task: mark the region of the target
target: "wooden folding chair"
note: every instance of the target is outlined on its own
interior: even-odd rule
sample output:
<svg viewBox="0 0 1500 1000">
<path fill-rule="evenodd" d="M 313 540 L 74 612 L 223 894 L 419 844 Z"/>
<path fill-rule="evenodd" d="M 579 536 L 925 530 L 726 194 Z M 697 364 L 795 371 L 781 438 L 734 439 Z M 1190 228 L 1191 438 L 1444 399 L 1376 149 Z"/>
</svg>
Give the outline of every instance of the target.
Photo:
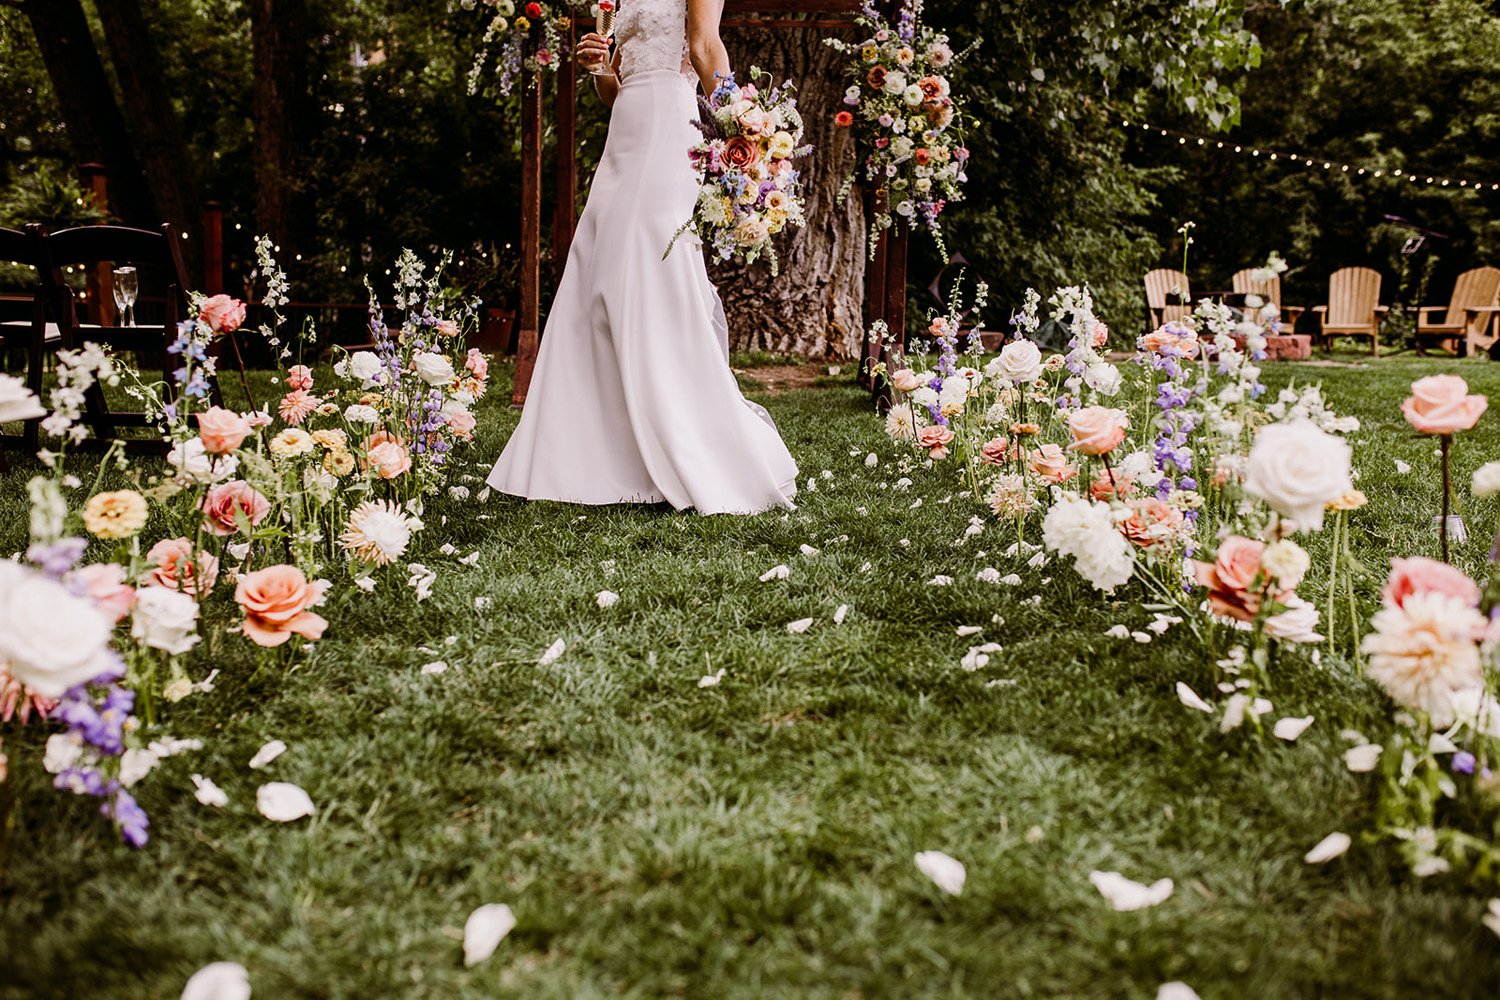
<svg viewBox="0 0 1500 1000">
<path fill-rule="evenodd" d="M 1432 342 L 1454 353 L 1472 355 L 1486 350 L 1498 339 L 1491 331 L 1500 308 L 1500 268 L 1482 267 L 1466 271 L 1458 276 L 1448 306 L 1422 306 L 1418 308 L 1416 335 L 1419 352 Z M 1432 320 L 1435 313 L 1443 313 L 1442 322 Z"/>
<path fill-rule="evenodd" d="M 56 301 L 61 345 L 73 349 L 89 341 L 119 351 L 140 352 L 142 367 L 158 364 L 165 384 L 171 386 L 177 358 L 167 351 L 177 336 L 177 324 L 185 317 L 187 283 L 176 231 L 169 223 L 156 232 L 117 226 L 78 227 L 49 234 L 40 227 L 31 227 L 43 283 L 50 298 Z M 133 326 L 85 324 L 80 320 L 77 298 L 62 276 L 63 265 L 99 265 L 135 265 L 140 276 L 141 294 L 137 302 L 148 306 L 149 321 Z M 100 390 L 96 389 L 88 413 L 98 441 L 113 440 L 119 427 L 152 427 L 151 419 L 145 412 L 113 409 Z M 129 438 L 126 445 L 134 451 L 165 452 L 166 443 L 156 439 Z M 112 294 L 106 280 L 102 294 Z"/>
<path fill-rule="evenodd" d="M 1169 269 L 1157 269 L 1147 273 L 1143 279 L 1147 300 L 1148 320 L 1154 330 L 1168 322 L 1181 319 L 1192 314 L 1193 307 L 1189 281 L 1185 272 Z M 1176 302 L 1168 302 L 1169 298 L 1178 298 Z"/>
<path fill-rule="evenodd" d="M 1248 268 L 1236 272 L 1232 279 L 1232 289 L 1237 294 L 1256 294 L 1267 302 L 1275 305 L 1282 315 L 1282 320 L 1288 333 L 1294 331 L 1298 319 L 1306 309 L 1302 307 L 1284 305 L 1282 300 L 1280 275 L 1273 275 L 1270 281 L 1256 281 L 1255 273 L 1259 268 Z"/>
<path fill-rule="evenodd" d="M 54 310 L 48 302 L 43 284 L 38 275 L 34 280 L 31 319 L 0 322 L 0 348 L 7 350 L 24 350 L 26 356 L 25 381 L 30 391 L 41 396 L 46 355 L 60 343 L 61 334 L 57 323 L 49 321 L 49 316 Z M 14 230 L 0 228 L 0 260 L 36 270 L 38 263 L 35 243 L 27 234 Z M 23 422 L 20 434 L 0 434 L 0 449 L 9 444 L 18 444 L 30 454 L 38 451 L 40 418 Z M 0 453 L 0 470 L 5 468 L 5 458 Z"/>
<path fill-rule="evenodd" d="M 1390 307 L 1378 304 L 1382 279 L 1379 272 L 1365 267 L 1346 267 L 1336 271 L 1330 276 L 1328 303 L 1313 310 L 1319 316 L 1320 328 L 1319 335 L 1325 349 L 1329 349 L 1335 336 L 1370 337 L 1372 354 L 1378 357 L 1379 351 L 1378 339 L 1380 323 Z"/>
</svg>

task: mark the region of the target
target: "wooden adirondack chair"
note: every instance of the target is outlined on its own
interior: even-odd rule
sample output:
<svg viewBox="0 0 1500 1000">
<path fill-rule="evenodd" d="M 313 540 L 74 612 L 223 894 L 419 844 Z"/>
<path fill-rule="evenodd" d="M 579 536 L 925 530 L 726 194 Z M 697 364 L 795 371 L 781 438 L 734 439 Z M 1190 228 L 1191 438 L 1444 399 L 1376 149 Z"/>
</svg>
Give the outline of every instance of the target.
<svg viewBox="0 0 1500 1000">
<path fill-rule="evenodd" d="M 1180 319 L 1192 313 L 1192 299 L 1188 277 L 1183 272 L 1170 269 L 1158 269 L 1148 272 L 1144 277 L 1149 321 L 1153 329 L 1171 321 Z"/>
<path fill-rule="evenodd" d="M 1253 276 L 1257 268 L 1247 268 L 1235 273 L 1232 279 L 1232 290 L 1238 294 L 1253 294 L 1258 295 L 1267 302 L 1273 304 L 1281 311 L 1285 332 L 1289 333 L 1294 332 L 1298 318 L 1306 311 L 1303 307 L 1284 305 L 1282 301 L 1280 276 L 1275 274 L 1269 282 L 1256 282 Z"/>
<path fill-rule="evenodd" d="M 1419 351 L 1428 343 L 1434 343 L 1446 350 L 1470 355 L 1487 350 L 1498 339 L 1494 328 L 1500 315 L 1500 268 L 1487 266 L 1468 270 L 1458 276 L 1449 304 L 1445 306 L 1419 306 L 1416 332 Z M 1442 322 L 1434 322 L 1433 313 L 1443 313 Z"/>
<path fill-rule="evenodd" d="M 1378 357 L 1379 349 L 1378 340 L 1380 323 L 1389 309 L 1379 304 L 1381 277 L 1380 272 L 1364 267 L 1346 267 L 1336 271 L 1330 276 L 1328 303 L 1313 310 L 1319 317 L 1321 338 L 1325 349 L 1330 348 L 1334 338 L 1339 336 L 1366 337 L 1371 339 L 1372 354 Z"/>
</svg>

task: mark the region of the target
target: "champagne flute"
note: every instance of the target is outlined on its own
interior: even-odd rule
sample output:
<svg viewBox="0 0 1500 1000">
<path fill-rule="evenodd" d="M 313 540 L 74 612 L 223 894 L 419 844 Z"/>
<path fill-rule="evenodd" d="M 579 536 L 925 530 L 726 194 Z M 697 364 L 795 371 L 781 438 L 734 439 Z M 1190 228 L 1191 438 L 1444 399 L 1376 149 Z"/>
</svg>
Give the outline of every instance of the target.
<svg viewBox="0 0 1500 1000">
<path fill-rule="evenodd" d="M 614 0 L 598 0 L 596 11 L 596 33 L 602 36 L 607 40 L 613 37 L 616 6 Z M 608 52 L 599 67 L 590 71 L 593 75 L 600 76 L 613 75 Z"/>
<path fill-rule="evenodd" d="M 113 269 L 113 294 L 121 326 L 135 326 L 134 306 L 138 293 L 138 273 L 135 267 L 126 266 Z"/>
</svg>

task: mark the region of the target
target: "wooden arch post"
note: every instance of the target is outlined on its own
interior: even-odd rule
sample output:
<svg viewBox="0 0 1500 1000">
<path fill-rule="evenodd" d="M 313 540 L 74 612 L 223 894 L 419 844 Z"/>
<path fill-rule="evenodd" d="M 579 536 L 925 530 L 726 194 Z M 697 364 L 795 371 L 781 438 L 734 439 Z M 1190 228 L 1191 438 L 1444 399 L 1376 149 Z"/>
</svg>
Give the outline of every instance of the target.
<svg viewBox="0 0 1500 1000">
<path fill-rule="evenodd" d="M 522 85 L 521 269 L 516 372 L 511 406 L 524 407 L 539 348 L 540 328 L 541 191 L 543 148 L 542 73 L 523 70 Z M 553 249 L 559 275 L 565 263 L 575 230 L 577 185 L 576 154 L 576 85 L 578 69 L 570 60 L 556 70 L 555 106 L 557 203 L 553 218 Z M 861 0 L 727 0 L 722 27 L 797 28 L 845 28 L 861 7 Z M 882 234 L 874 262 L 867 271 L 865 312 L 867 324 L 884 319 L 899 348 L 905 345 L 906 282 L 906 229 L 898 225 Z M 575 17 L 568 33 L 569 50 L 580 29 L 591 30 L 592 20 Z M 866 343 L 861 361 L 862 373 L 872 357 L 881 359 Z"/>
</svg>

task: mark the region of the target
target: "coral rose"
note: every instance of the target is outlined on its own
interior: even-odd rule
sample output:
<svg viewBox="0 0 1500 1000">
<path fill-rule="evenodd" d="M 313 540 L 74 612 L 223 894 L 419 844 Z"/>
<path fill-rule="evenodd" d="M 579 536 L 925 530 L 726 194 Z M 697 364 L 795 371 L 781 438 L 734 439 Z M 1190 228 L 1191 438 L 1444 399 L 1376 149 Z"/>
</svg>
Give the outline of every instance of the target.
<svg viewBox="0 0 1500 1000">
<path fill-rule="evenodd" d="M 1477 584 L 1461 571 L 1445 563 L 1424 557 L 1393 558 L 1387 583 L 1382 593 L 1382 600 L 1389 606 L 1402 607 L 1410 596 L 1416 594 L 1441 593 L 1474 607 L 1480 603 L 1481 591 Z"/>
<path fill-rule="evenodd" d="M 270 504 L 266 497 L 241 479 L 213 486 L 204 498 L 201 508 L 205 516 L 204 527 L 217 536 L 230 536 L 240 529 L 236 515 L 243 514 L 251 527 L 257 525 L 269 514 Z"/>
<path fill-rule="evenodd" d="M 388 440 L 376 445 L 367 452 L 368 465 L 382 479 L 394 479 L 408 472 L 412 465 L 410 453 L 405 446 L 395 440 Z"/>
<path fill-rule="evenodd" d="M 1159 355 L 1167 355 L 1188 358 L 1196 357 L 1198 350 L 1198 340 L 1196 332 L 1187 327 L 1172 323 L 1150 333 L 1141 338 L 1141 346 L 1146 350 Z"/>
<path fill-rule="evenodd" d="M 890 377 L 892 386 L 900 392 L 912 392 L 922 384 L 910 368 L 901 368 L 891 373 Z"/>
<path fill-rule="evenodd" d="M 236 412 L 217 406 L 213 406 L 198 416 L 199 435 L 206 453 L 216 455 L 228 454 L 239 448 L 252 429 L 250 422 Z"/>
<path fill-rule="evenodd" d="M 290 390 L 312 390 L 314 383 L 313 373 L 309 367 L 298 364 L 288 369 L 286 382 Z"/>
<path fill-rule="evenodd" d="M 1443 435 L 1473 428 L 1487 407 L 1487 396 L 1468 394 L 1468 385 L 1462 377 L 1451 375 L 1435 375 L 1416 380 L 1411 387 L 1413 395 L 1403 402 L 1402 411 L 1408 423 L 1421 433 Z"/>
<path fill-rule="evenodd" d="M 1131 515 L 1120 524 L 1121 531 L 1127 539 L 1140 548 L 1150 548 L 1159 545 L 1172 543 L 1177 537 L 1184 520 L 1182 511 L 1154 497 L 1148 497 L 1128 501 L 1127 506 Z"/>
<path fill-rule="evenodd" d="M 917 442 L 923 449 L 928 449 L 930 457 L 935 460 L 942 460 L 948 457 L 949 452 L 947 447 L 954 439 L 954 432 L 946 426 L 940 425 L 930 425 L 920 429 L 917 433 Z"/>
<path fill-rule="evenodd" d="M 1054 484 L 1060 484 L 1076 476 L 1078 469 L 1067 461 L 1067 456 L 1059 445 L 1052 443 L 1042 445 L 1032 453 L 1030 468 L 1045 481 Z"/>
<path fill-rule="evenodd" d="M 1214 562 L 1193 561 L 1197 583 L 1209 589 L 1208 599 L 1212 613 L 1245 621 L 1252 621 L 1259 611 L 1263 594 L 1255 587 L 1262 574 L 1261 559 L 1265 549 L 1264 543 L 1232 534 L 1221 542 Z M 1265 583 L 1263 579 L 1258 582 L 1264 587 Z"/>
<path fill-rule="evenodd" d="M 193 546 L 189 539 L 182 537 L 174 539 L 162 539 L 147 552 L 147 561 L 153 565 L 144 578 L 148 585 L 162 586 L 198 597 L 212 589 L 216 581 L 219 567 L 218 559 L 206 550 L 199 552 L 196 561 L 192 560 Z"/>
<path fill-rule="evenodd" d="M 488 379 L 488 361 L 485 355 L 477 348 L 470 348 L 467 353 L 465 363 L 466 369 L 472 373 L 474 377 L 480 380 Z"/>
<path fill-rule="evenodd" d="M 1129 422 L 1128 415 L 1121 410 L 1098 406 L 1089 406 L 1072 412 L 1067 420 L 1074 439 L 1070 448 L 1084 454 L 1096 456 L 1103 456 L 1114 450 L 1124 439 Z"/>
<path fill-rule="evenodd" d="M 220 294 L 205 299 L 200 310 L 199 319 L 217 333 L 224 334 L 236 332 L 243 323 L 246 315 L 246 307 L 244 303 L 228 295 Z"/>
<path fill-rule="evenodd" d="M 447 319 L 440 319 L 434 325 L 435 331 L 441 336 L 448 338 L 452 338 L 457 336 L 459 332 L 458 324 L 455 321 Z"/>
<path fill-rule="evenodd" d="M 447 418 L 447 425 L 450 431 L 457 437 L 463 440 L 471 440 L 477 423 L 473 414 L 465 410 L 452 413 Z"/>
<path fill-rule="evenodd" d="M 1115 469 L 1111 477 L 1111 470 L 1101 470 L 1090 485 L 1090 495 L 1094 500 L 1105 502 L 1117 499 L 1125 500 L 1135 493 L 1135 478 Z"/>
<path fill-rule="evenodd" d="M 1009 458 L 1015 457 L 1018 451 L 1018 447 L 1011 444 L 1005 437 L 996 437 L 984 443 L 981 447 L 981 461 L 987 464 L 996 465 L 1002 465 Z"/>
<path fill-rule="evenodd" d="M 235 599 L 244 611 L 243 634 L 257 644 L 266 647 L 281 646 L 295 633 L 310 641 L 320 639 L 328 624 L 326 619 L 308 610 L 322 602 L 326 585 L 320 582 L 309 582 L 301 570 L 291 565 L 276 565 L 247 574 L 241 578 L 235 593 Z"/>
<path fill-rule="evenodd" d="M 758 162 L 760 158 L 760 152 L 758 144 L 743 136 L 733 136 L 726 141 L 723 154 L 725 162 L 735 168 L 743 170 Z"/>
</svg>

